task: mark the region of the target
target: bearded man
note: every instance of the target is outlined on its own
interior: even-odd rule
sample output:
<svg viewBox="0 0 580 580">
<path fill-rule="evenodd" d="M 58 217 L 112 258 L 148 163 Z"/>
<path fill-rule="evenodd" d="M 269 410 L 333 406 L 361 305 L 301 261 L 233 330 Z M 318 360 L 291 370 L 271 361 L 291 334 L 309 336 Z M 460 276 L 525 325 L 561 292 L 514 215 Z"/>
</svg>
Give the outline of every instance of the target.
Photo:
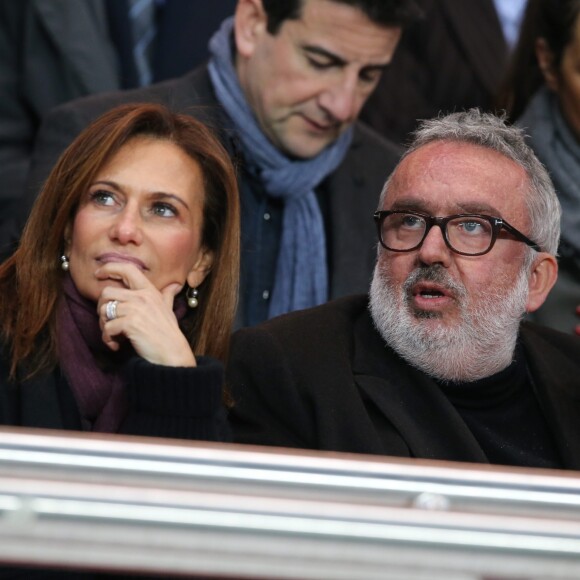
<svg viewBox="0 0 580 580">
<path fill-rule="evenodd" d="M 522 321 L 526 313 L 539 309 L 557 278 L 556 250 L 559 238 L 560 207 L 548 174 L 529 148 L 520 130 L 506 125 L 503 120 L 475 109 L 422 123 L 410 147 L 384 187 L 375 219 L 379 237 L 378 256 L 369 296 L 363 295 L 339 299 L 323 306 L 283 316 L 252 329 L 243 329 L 234 336 L 229 376 L 235 402 L 231 415 L 236 441 L 243 443 L 535 467 L 580 469 L 580 339 Z"/>
</svg>

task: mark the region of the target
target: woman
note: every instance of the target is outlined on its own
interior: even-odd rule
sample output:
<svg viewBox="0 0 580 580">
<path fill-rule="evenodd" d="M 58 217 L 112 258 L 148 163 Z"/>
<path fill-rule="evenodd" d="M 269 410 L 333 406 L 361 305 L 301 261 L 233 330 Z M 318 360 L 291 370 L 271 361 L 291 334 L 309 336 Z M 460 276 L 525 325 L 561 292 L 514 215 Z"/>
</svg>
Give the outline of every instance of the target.
<svg viewBox="0 0 580 580">
<path fill-rule="evenodd" d="M 3 350 L 0 366 L 0 424 L 213 440 L 228 438 L 221 401 L 223 380 L 221 363 L 226 357 L 236 303 L 239 253 L 239 211 L 236 178 L 227 154 L 207 128 L 189 116 L 173 114 L 161 105 L 125 105 L 108 112 L 87 128 L 63 154 L 50 175 L 34 207 L 16 253 L 0 266 L 0 322 Z"/>
<path fill-rule="evenodd" d="M 512 65 L 512 70 L 499 105 L 508 109 L 512 119 L 525 129 L 529 136 L 530 144 L 549 171 L 557 191 L 563 209 L 558 281 L 542 308 L 532 315 L 534 320 L 563 331 L 580 333 L 579 319 L 577 315 L 580 298 L 580 7 L 580 0 L 530 0 L 522 28 L 522 32 Z"/>
</svg>

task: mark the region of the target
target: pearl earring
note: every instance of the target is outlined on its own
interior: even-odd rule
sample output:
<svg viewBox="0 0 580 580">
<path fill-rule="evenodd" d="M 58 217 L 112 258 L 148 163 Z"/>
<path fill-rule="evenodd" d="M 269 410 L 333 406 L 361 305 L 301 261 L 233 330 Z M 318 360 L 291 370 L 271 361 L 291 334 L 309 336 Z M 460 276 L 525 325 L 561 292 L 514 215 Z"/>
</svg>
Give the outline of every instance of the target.
<svg viewBox="0 0 580 580">
<path fill-rule="evenodd" d="M 188 306 L 193 309 L 197 307 L 199 303 L 198 300 L 198 296 L 199 292 L 197 288 L 189 288 L 186 294 Z"/>
<path fill-rule="evenodd" d="M 68 271 L 70 266 L 69 261 L 67 256 L 63 254 L 60 258 L 61 267 L 64 272 Z"/>
</svg>

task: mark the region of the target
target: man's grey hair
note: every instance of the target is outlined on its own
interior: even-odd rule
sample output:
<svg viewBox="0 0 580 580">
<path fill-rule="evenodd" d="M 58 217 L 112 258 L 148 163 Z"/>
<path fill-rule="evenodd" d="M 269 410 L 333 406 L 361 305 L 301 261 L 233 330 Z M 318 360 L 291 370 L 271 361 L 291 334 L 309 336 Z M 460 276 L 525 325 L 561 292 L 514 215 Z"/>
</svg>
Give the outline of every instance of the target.
<svg viewBox="0 0 580 580">
<path fill-rule="evenodd" d="M 561 207 L 548 172 L 525 141 L 525 134 L 520 128 L 507 125 L 505 117 L 482 112 L 475 108 L 466 111 L 454 113 L 434 119 L 422 121 L 414 134 L 409 147 L 400 161 L 421 147 L 436 141 L 449 141 L 470 143 L 494 150 L 512 160 L 525 170 L 530 185 L 527 190 L 526 201 L 531 227 L 528 237 L 534 241 L 545 251 L 555 256 L 557 252 L 560 235 L 560 227 Z M 394 171 L 385 184 L 381 193 L 379 209 L 383 208 L 384 201 L 393 178 Z M 508 196 L 512 192 L 506 191 L 504 195 Z"/>
</svg>

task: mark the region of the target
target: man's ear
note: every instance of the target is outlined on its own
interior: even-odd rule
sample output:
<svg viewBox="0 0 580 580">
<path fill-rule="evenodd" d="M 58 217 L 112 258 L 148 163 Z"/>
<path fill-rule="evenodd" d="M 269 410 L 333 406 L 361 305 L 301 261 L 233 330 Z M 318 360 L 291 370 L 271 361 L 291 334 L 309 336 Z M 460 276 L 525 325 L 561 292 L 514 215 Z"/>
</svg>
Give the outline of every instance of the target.
<svg viewBox="0 0 580 580">
<path fill-rule="evenodd" d="M 559 74 L 554 62 L 555 60 L 553 51 L 550 48 L 546 39 L 541 37 L 536 39 L 535 46 L 536 57 L 547 87 L 552 91 L 557 92 L 559 87 Z"/>
<path fill-rule="evenodd" d="M 198 287 L 204 280 L 210 271 L 214 260 L 214 255 L 212 251 L 203 249 L 200 256 L 188 274 L 186 279 L 189 286 L 193 288 Z"/>
<path fill-rule="evenodd" d="M 543 252 L 538 255 L 535 261 L 529 276 L 529 292 L 527 304 L 527 312 L 534 312 L 542 305 L 557 280 L 558 266 L 556 259 L 550 254 Z"/>
<path fill-rule="evenodd" d="M 267 32 L 267 15 L 263 7 L 261 0 L 238 0 L 235 14 L 234 29 L 234 33 L 237 52 L 243 57 L 249 58 L 253 53 L 261 36 Z"/>
</svg>

